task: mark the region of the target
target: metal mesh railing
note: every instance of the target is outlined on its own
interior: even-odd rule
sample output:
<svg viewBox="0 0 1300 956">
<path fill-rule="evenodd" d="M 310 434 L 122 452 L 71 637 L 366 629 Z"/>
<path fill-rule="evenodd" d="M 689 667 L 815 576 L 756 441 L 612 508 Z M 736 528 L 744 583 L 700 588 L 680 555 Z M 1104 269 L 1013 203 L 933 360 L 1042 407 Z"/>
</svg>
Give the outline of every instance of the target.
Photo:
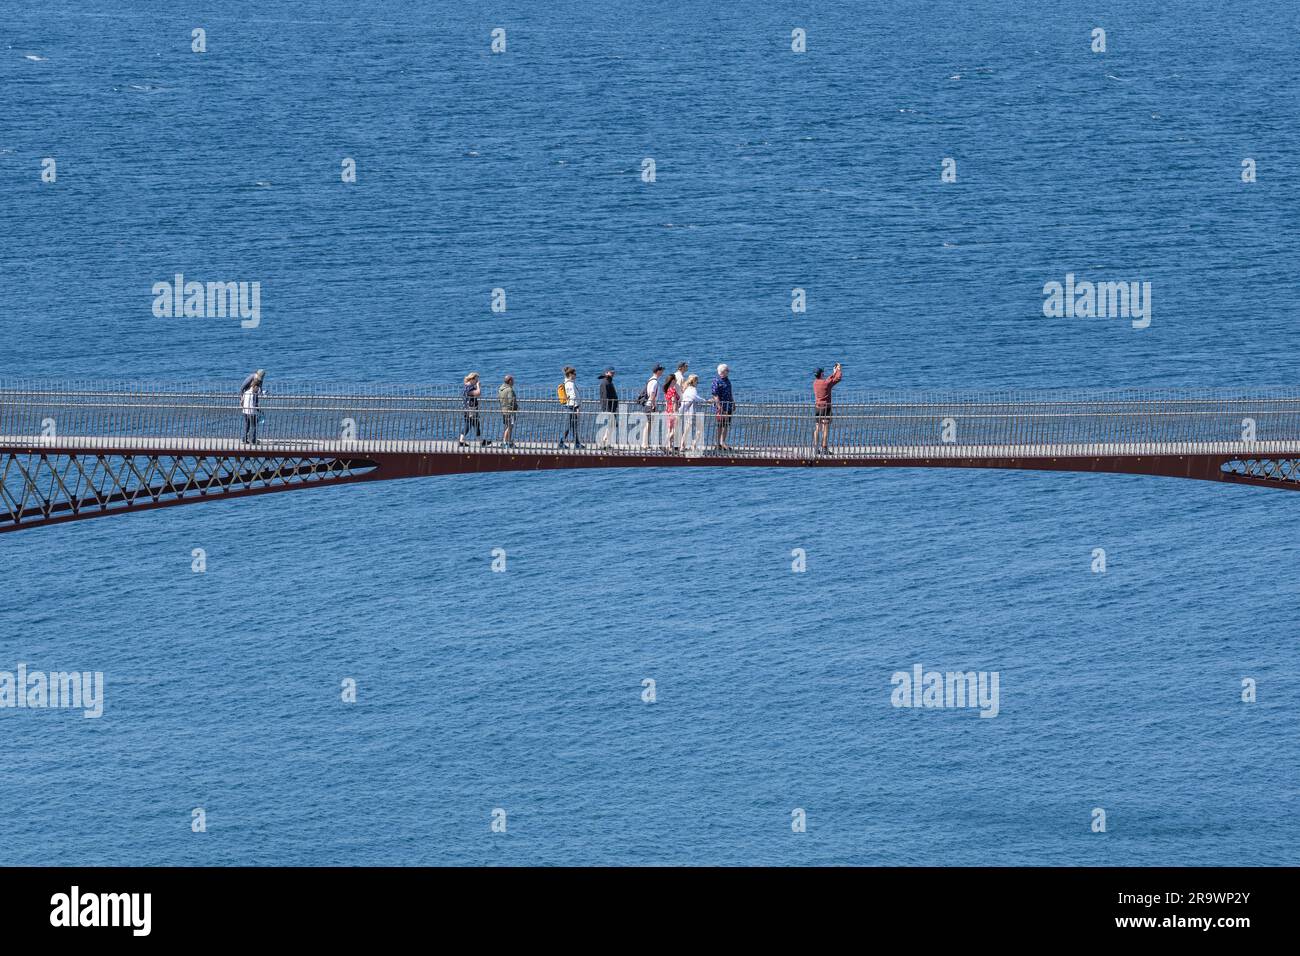
<svg viewBox="0 0 1300 956">
<path fill-rule="evenodd" d="M 816 440 L 816 411 L 809 393 L 738 391 L 734 412 L 724 421 L 704 396 L 696 410 L 645 416 L 623 389 L 617 416 L 604 412 L 592 389 L 584 389 L 577 422 L 582 450 L 571 447 L 574 416 L 557 399 L 554 389 L 517 389 L 518 411 L 504 414 L 493 387 L 485 385 L 477 409 L 463 409 L 459 386 L 375 386 L 348 388 L 310 383 L 269 383 L 261 397 L 258 441 L 266 446 L 383 452 L 454 448 L 460 435 L 483 451 L 500 452 L 507 424 L 516 448 L 557 448 L 562 438 L 570 439 L 567 454 L 640 454 L 643 450 L 710 451 L 724 434 L 734 456 L 795 457 L 809 454 Z M 853 390 L 837 389 L 829 429 L 830 453 L 842 457 L 1115 454 L 1148 454 L 1185 450 L 1300 449 L 1300 390 L 1262 389 L 1254 393 L 1149 391 L 1005 392 L 917 392 Z M 239 446 L 244 422 L 236 387 L 207 383 L 0 381 L 0 444 L 42 442 L 63 446 L 219 449 Z"/>
</svg>

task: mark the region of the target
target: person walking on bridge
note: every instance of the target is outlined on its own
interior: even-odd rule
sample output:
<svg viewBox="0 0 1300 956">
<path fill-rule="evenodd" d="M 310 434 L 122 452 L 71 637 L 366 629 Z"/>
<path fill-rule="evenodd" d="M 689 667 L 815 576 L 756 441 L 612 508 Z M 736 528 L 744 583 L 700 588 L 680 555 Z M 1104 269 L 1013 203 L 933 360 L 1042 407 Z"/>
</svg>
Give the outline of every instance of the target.
<svg viewBox="0 0 1300 956">
<path fill-rule="evenodd" d="M 247 377 L 241 386 L 241 409 L 244 420 L 244 427 L 242 441 L 249 444 L 256 444 L 260 400 L 265 371 L 260 368 Z"/>
<path fill-rule="evenodd" d="M 518 411 L 518 401 L 514 386 L 514 380 L 512 375 L 506 374 L 498 390 L 498 402 L 502 418 L 503 428 L 503 446 L 508 447 L 514 447 L 513 436 L 513 431 Z"/>
<path fill-rule="evenodd" d="M 600 445 L 608 447 L 617 429 L 617 416 L 619 405 L 619 400 L 617 390 L 614 384 L 614 377 L 615 373 L 613 369 L 607 369 L 599 376 L 600 384 L 600 406 L 605 425 L 600 434 Z"/>
<path fill-rule="evenodd" d="M 465 376 L 462 391 L 462 401 L 464 426 L 458 440 L 458 446 L 469 447 L 465 440 L 472 429 L 480 445 L 486 446 L 491 442 L 482 436 L 479 412 L 479 398 L 481 394 L 481 382 L 477 372 L 470 372 Z"/>
<path fill-rule="evenodd" d="M 712 383 L 711 394 L 716 413 L 717 447 L 722 450 L 731 450 L 727 440 L 734 406 L 732 384 L 729 378 L 729 367 L 724 363 L 717 366 L 717 375 Z"/>
<path fill-rule="evenodd" d="M 832 389 L 842 380 L 842 368 L 840 363 L 836 363 L 830 376 L 825 378 L 823 368 L 817 368 L 814 373 L 813 388 L 816 408 L 815 413 L 814 447 L 816 454 L 828 454 L 828 438 L 832 415 Z"/>
<path fill-rule="evenodd" d="M 573 435 L 574 450 L 582 448 L 579 431 L 580 427 L 580 399 L 576 379 L 576 368 L 567 365 L 564 370 L 564 381 L 561 387 L 564 395 L 563 403 L 566 408 L 568 418 L 565 430 L 559 444 L 563 448 L 571 431 Z"/>
</svg>

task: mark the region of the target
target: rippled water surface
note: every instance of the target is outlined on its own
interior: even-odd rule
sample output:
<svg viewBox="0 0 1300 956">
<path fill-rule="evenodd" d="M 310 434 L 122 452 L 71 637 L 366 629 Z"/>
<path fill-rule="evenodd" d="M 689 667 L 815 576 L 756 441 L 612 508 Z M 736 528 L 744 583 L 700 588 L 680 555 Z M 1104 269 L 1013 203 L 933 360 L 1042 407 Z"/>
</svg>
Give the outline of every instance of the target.
<svg viewBox="0 0 1300 956">
<path fill-rule="evenodd" d="M 654 362 L 731 363 L 737 390 L 805 386 L 812 367 L 844 361 L 847 387 L 1282 387 L 1296 381 L 1296 7 L 1286 4 L 1015 3 L 666 5 L 237 3 L 86 3 L 57 17 L 11 4 L 0 39 L 0 345 L 4 377 L 239 379 L 250 369 L 327 382 L 451 382 L 470 369 L 549 387 L 563 363 L 639 376 Z M 0 863 L 579 863 L 1188 864 L 1297 862 L 1296 517 L 1300 499 L 1282 492 L 1130 476 L 944 471 L 689 469 L 466 476 L 320 490 L 139 514 L 0 537 L 0 667 L 105 672 L 105 716 L 0 708 Z M 891 674 L 914 666 L 1000 673 L 1000 714 L 891 707 Z M 174 276 L 261 282 L 261 324 L 153 316 L 151 286 Z M 1152 282 L 1152 322 L 1044 318 L 1042 287 L 1065 276 Z M 1258 702 L 1241 703 L 1242 678 L 1258 681 Z M 494 807 L 509 814 L 505 835 L 489 832 Z M 807 53 L 790 51 L 792 28 L 807 29 Z M 490 53 L 492 28 L 507 30 L 507 52 Z M 791 289 L 806 289 L 808 312 L 791 313 Z M 357 160 L 357 183 L 339 181 L 344 157 Z M 939 181 L 944 157 L 957 160 L 957 183 Z M 1107 52 L 1089 51 L 1095 26 L 1107 29 Z M 41 183 L 43 158 L 57 160 L 57 183 Z M 206 29 L 207 53 L 191 52 L 192 28 Z M 1241 182 L 1242 159 L 1257 160 L 1258 182 Z M 807 833 L 791 832 L 792 809 L 807 811 Z"/>
</svg>

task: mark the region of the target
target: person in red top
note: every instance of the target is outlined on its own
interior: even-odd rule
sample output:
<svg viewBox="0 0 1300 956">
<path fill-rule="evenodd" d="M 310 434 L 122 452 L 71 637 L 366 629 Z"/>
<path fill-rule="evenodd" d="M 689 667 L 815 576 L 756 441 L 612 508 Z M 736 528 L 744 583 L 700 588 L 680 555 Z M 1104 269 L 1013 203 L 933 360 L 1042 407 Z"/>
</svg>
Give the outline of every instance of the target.
<svg viewBox="0 0 1300 956">
<path fill-rule="evenodd" d="M 815 417 L 814 446 L 817 454 L 827 454 L 829 429 L 832 417 L 832 388 L 842 380 L 842 369 L 840 363 L 836 363 L 830 376 L 824 378 L 824 368 L 815 369 L 813 387 L 816 408 Z"/>
<path fill-rule="evenodd" d="M 677 415 L 680 399 L 677 382 L 675 376 L 668 376 L 662 386 L 665 402 L 666 416 L 666 425 L 665 448 L 672 450 L 674 446 L 674 441 L 676 429 Z"/>
</svg>

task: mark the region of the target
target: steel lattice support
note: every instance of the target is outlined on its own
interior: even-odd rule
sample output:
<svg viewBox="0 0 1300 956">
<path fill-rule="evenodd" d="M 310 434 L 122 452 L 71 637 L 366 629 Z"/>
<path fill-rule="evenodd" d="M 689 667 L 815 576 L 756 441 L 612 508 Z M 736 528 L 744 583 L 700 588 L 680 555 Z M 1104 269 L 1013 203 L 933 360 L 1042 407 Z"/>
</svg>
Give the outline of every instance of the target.
<svg viewBox="0 0 1300 956">
<path fill-rule="evenodd" d="M 1226 478 L 1248 478 L 1260 481 L 1300 484 L 1300 459 L 1293 458 L 1275 459 L 1238 459 L 1227 460 L 1221 467 Z"/>
<path fill-rule="evenodd" d="M 808 469 L 830 467 L 996 469 L 1151 475 L 1300 490 L 1300 457 L 1246 458 L 1229 454 L 1029 457 L 803 457 L 714 454 L 695 457 L 657 454 L 568 454 L 558 451 L 364 453 L 364 457 L 346 458 L 315 452 L 191 452 L 180 449 L 140 453 L 127 449 L 59 450 L 28 445 L 0 452 L 0 532 L 160 507 L 351 482 L 473 473 L 626 467 L 778 467 Z"/>
<path fill-rule="evenodd" d="M 0 463 L 0 532 L 60 522 L 158 507 L 354 481 L 370 475 L 376 467 L 373 461 L 310 456 L 165 454 L 61 453 L 28 450 L 3 453 Z"/>
</svg>

